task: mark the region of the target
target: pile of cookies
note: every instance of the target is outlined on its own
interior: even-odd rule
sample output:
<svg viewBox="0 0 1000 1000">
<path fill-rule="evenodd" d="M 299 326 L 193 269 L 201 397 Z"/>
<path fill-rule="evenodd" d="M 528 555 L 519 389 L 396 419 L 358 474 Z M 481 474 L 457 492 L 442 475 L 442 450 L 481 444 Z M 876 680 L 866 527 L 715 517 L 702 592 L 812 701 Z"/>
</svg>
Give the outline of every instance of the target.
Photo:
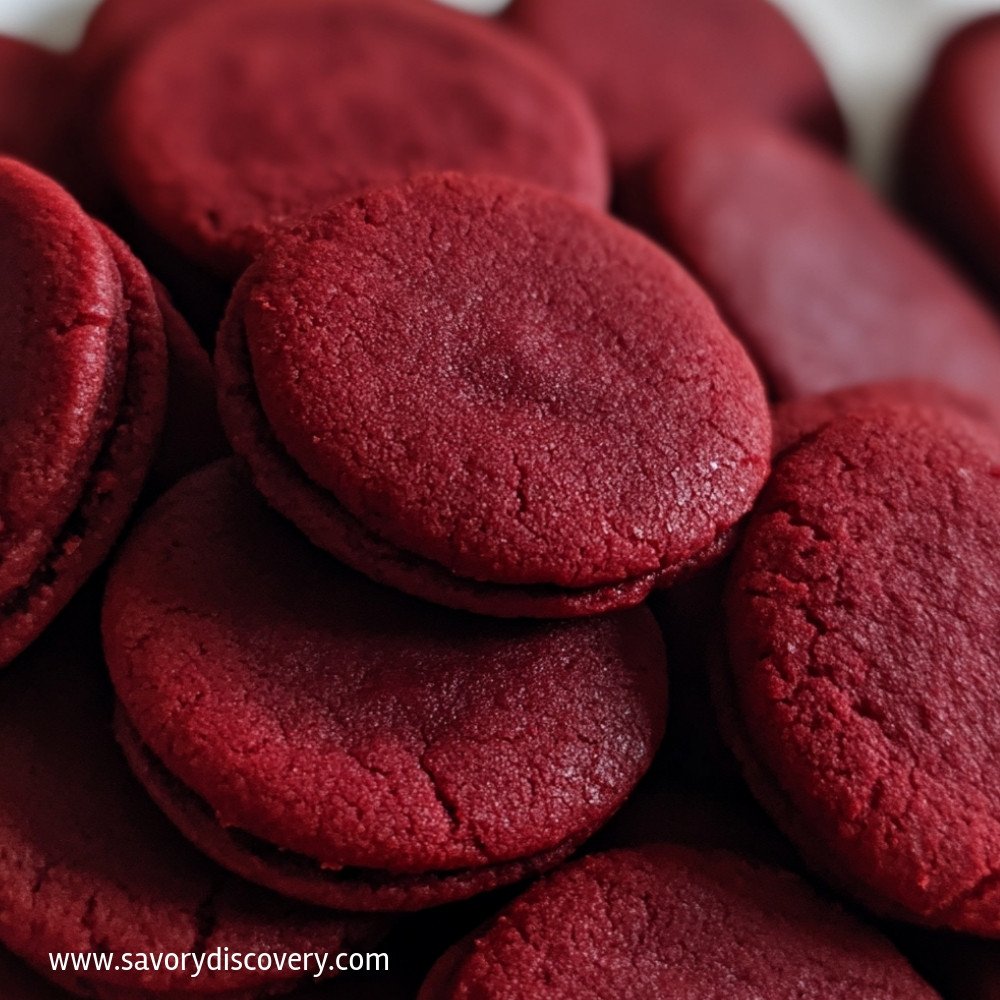
<svg viewBox="0 0 1000 1000">
<path fill-rule="evenodd" d="M 899 161 L 899 199 L 953 254 L 951 261 L 864 186 L 845 163 L 845 126 L 819 65 L 793 27 L 765 0 L 519 0 L 491 21 L 419 0 L 103 0 L 78 49 L 63 56 L 0 38 L 0 945 L 2 998 L 397 1000 L 811 1000 L 997 1000 L 1000 981 L 1000 329 L 999 319 L 1000 143 L 988 110 L 1000 89 L 1000 21 L 980 21 L 947 45 L 916 111 Z M 299 968 L 135 969 L 125 954 L 387 953 L 391 971 L 313 980 Z M 113 957 L 105 964 L 55 969 L 52 953 Z"/>
</svg>

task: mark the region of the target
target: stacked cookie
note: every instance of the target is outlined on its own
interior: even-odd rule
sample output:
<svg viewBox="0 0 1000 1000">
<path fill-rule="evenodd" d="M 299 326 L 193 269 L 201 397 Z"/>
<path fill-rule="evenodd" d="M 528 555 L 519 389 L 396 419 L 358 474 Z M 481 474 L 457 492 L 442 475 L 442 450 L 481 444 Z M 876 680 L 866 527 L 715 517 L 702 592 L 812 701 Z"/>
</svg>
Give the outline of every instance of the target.
<svg viewBox="0 0 1000 1000">
<path fill-rule="evenodd" d="M 164 323 L 149 276 L 118 238 L 89 218 L 57 184 L 15 160 L 0 157 L 0 281 L 2 285 L 0 327 L 5 362 L 0 383 L 0 470 L 0 663 L 7 664 L 42 632 L 108 553 L 125 522 L 153 458 L 164 417 L 166 389 L 166 355 Z"/>
<path fill-rule="evenodd" d="M 63 57 L 4 42 L 0 60 L 0 336 L 0 665 L 0 945 L 0 996 L 102 998 L 533 998 L 933 999 L 989 1000 L 1000 966 L 1000 737 L 996 651 L 1000 634 L 1000 326 L 987 305 L 842 162 L 843 124 L 820 68 L 797 32 L 764 0 L 602 4 L 519 0 L 495 23 L 418 0 L 105 0 L 77 50 Z M 341 954 L 366 949 L 387 955 L 392 973 L 312 977 L 292 962 L 185 971 L 164 956 Z M 53 953 L 111 960 L 57 968 Z"/>
</svg>

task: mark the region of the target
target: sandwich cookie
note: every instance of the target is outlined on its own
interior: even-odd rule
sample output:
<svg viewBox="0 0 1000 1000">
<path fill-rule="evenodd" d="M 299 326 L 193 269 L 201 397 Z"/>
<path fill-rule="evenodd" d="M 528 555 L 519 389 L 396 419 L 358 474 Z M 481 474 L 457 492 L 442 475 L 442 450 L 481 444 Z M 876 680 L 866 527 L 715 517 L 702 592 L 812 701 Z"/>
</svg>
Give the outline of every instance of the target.
<svg viewBox="0 0 1000 1000">
<path fill-rule="evenodd" d="M 14 160 L 0 160 L 0 341 L 5 362 L 0 371 L 0 617 L 0 665 L 9 662 L 38 635 L 107 555 L 137 498 L 156 449 L 164 417 L 166 386 L 166 355 L 163 322 L 149 278 L 136 259 L 112 233 L 92 222 L 55 183 Z"/>
<path fill-rule="evenodd" d="M 666 702 L 665 662 L 659 631 L 645 608 L 574 623 L 500 622 L 439 609 L 372 584 L 313 547 L 257 497 L 232 459 L 187 477 L 155 505 L 128 540 L 109 578 L 104 609 L 105 648 L 119 700 L 118 735 L 136 774 L 166 813 L 199 848 L 241 875 L 296 898 L 347 909 L 409 910 L 464 898 L 551 867 L 608 820 L 647 769 L 663 731 Z"/>
<path fill-rule="evenodd" d="M 0 680 L 2 699 L 0 808 L 0 941 L 45 976 L 77 995 L 107 1000 L 191 997 L 252 1000 L 290 991 L 310 978 L 299 970 L 266 971 L 206 966 L 193 978 L 192 968 L 142 967 L 137 955 L 265 953 L 348 951 L 372 940 L 378 925 L 368 918 L 349 917 L 288 901 L 233 877 L 191 848 L 166 820 L 129 773 L 111 734 L 113 701 L 101 660 L 96 625 L 73 613 L 72 621 L 62 620 Z M 49 954 L 69 952 L 90 956 L 110 953 L 117 959 L 111 969 L 53 973 Z M 133 956 L 133 969 L 123 960 L 126 952 Z"/>
<path fill-rule="evenodd" d="M 770 419 L 760 381 L 748 358 L 703 293 L 675 261 L 638 234 L 568 198 L 511 181 L 446 174 L 428 176 L 353 199 L 278 238 L 239 282 L 220 333 L 216 362 L 222 418 L 236 452 L 248 458 L 259 491 L 317 544 L 372 578 L 437 603 L 499 616 L 573 617 L 623 607 L 717 559 L 729 544 L 732 528 L 752 504 L 769 470 Z"/>
</svg>

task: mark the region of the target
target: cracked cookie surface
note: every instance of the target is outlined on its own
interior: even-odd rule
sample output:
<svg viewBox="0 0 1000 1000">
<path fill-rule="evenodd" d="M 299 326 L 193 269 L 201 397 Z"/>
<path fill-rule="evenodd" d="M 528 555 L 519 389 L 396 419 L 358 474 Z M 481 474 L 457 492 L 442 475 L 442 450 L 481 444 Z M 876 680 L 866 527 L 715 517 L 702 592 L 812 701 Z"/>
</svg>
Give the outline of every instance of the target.
<svg viewBox="0 0 1000 1000">
<path fill-rule="evenodd" d="M 457 945 L 437 963 L 419 995 L 420 1000 L 509 1000 L 530 995 L 534 1000 L 575 1000 L 583 996 L 597 1000 L 689 1000 L 693 997 L 738 1000 L 934 1000 L 936 995 L 879 934 L 819 897 L 796 876 L 722 852 L 705 852 L 677 846 L 656 845 L 595 855 L 566 867 L 536 885 L 482 930 Z"/>
<path fill-rule="evenodd" d="M 716 677 L 725 731 L 757 795 L 811 863 L 875 909 L 894 916 L 989 936 L 1000 936 L 1000 814 L 996 794 L 1000 771 L 1000 723 L 992 708 L 998 679 L 1000 576 L 996 567 L 1000 521 L 1000 441 L 992 429 L 949 410 L 885 405 L 832 417 L 784 452 L 750 522 L 733 566 L 727 602 L 728 660 Z"/>
<path fill-rule="evenodd" d="M 750 506 L 768 468 L 769 429 L 760 380 L 705 296 L 675 262 L 635 233 L 567 199 L 508 181 L 430 174 L 406 185 L 370 193 L 287 233 L 242 278 L 219 339 L 220 404 L 230 437 L 254 468 L 256 483 L 274 504 L 299 522 L 297 494 L 313 489 L 312 515 L 326 497 L 356 526 L 399 553 L 468 585 L 467 608 L 477 585 L 485 587 L 477 609 L 490 614 L 491 588 L 551 588 L 573 598 L 587 591 L 622 589 L 622 602 L 635 602 L 657 582 L 714 558 L 729 530 Z M 304 523 L 312 539 L 378 580 L 385 577 L 378 560 Z M 279 449 L 303 472 L 292 501 L 265 465 Z M 418 572 L 407 583 L 421 597 Z"/>
<path fill-rule="evenodd" d="M 231 459 L 184 479 L 153 508 L 127 542 L 109 581 L 104 615 L 106 652 L 125 717 L 120 731 L 137 773 L 192 839 L 235 871 L 311 901 L 361 908 L 408 908 L 465 896 L 553 864 L 614 813 L 646 768 L 662 734 L 666 704 L 665 658 L 655 621 L 645 608 L 576 623 L 501 622 L 448 611 L 376 586 L 315 549 L 264 505 Z M 202 800 L 201 816 L 193 812 L 192 795 Z"/>
<path fill-rule="evenodd" d="M 89 621 L 90 609 L 78 605 L 2 677 L 0 809 L 0 941 L 44 974 L 50 976 L 48 952 L 187 952 L 227 946 L 235 950 L 335 951 L 339 945 L 359 942 L 374 929 L 364 918 L 347 918 L 282 899 L 232 876 L 195 851 L 171 826 L 132 777 L 111 735 L 113 697 L 101 663 L 96 620 Z M 139 996 L 224 995 L 227 1000 L 248 1000 L 293 987 L 297 980 L 287 974 L 209 973 L 193 982 L 189 973 L 112 971 L 62 979 L 61 985 L 86 995 L 114 1000 Z"/>
</svg>

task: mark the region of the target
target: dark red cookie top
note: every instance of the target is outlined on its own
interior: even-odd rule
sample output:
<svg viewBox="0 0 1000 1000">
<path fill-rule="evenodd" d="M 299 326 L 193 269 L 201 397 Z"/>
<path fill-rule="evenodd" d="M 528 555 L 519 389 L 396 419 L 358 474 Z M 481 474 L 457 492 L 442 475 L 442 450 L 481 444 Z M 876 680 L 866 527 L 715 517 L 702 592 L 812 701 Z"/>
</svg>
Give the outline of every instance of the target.
<svg viewBox="0 0 1000 1000">
<path fill-rule="evenodd" d="M 1000 775 L 1000 721 L 995 710 L 1000 598 L 1000 440 L 992 430 L 950 412 L 886 406 L 834 418 L 784 452 L 751 519 L 733 565 L 728 600 L 729 663 L 720 685 L 726 731 L 761 801 L 814 865 L 872 906 L 893 915 L 987 935 L 1000 935 L 1000 811 L 995 791 Z"/>
<path fill-rule="evenodd" d="M 515 27 L 539 43 L 584 86 L 605 129 L 615 166 L 622 171 L 640 165 L 681 129 L 707 119 L 738 117 L 760 118 L 803 130 L 838 148 L 845 143 L 844 125 L 820 65 L 793 26 L 773 4 L 760 0 L 584 0 L 516 0 L 504 16 Z"/>
<path fill-rule="evenodd" d="M 14 160 L 0 159 L 0 404 L 0 603 L 28 582 L 61 527 L 79 501 L 84 482 L 115 412 L 122 388 L 127 334 L 122 318 L 122 286 L 108 247 L 83 211 L 53 182 Z"/>
<path fill-rule="evenodd" d="M 527 587 L 488 583 L 458 577 L 446 567 L 401 550 L 370 530 L 354 517 L 330 493 L 315 485 L 282 447 L 261 408 L 242 325 L 231 322 L 220 329 L 215 358 L 220 414 L 234 450 L 247 459 L 255 485 L 272 507 L 295 524 L 314 543 L 347 565 L 390 587 L 448 607 L 499 617 L 564 618 L 583 617 L 638 605 L 657 587 L 696 571 L 724 554 L 732 544 L 732 531 L 721 536 L 712 550 L 699 552 L 686 564 L 673 568 L 668 575 L 650 574 L 608 586 L 572 590 L 549 585 Z M 245 288 L 240 288 L 228 308 L 234 317 L 242 313 Z"/>
<path fill-rule="evenodd" d="M 599 824 L 620 804 L 646 768 L 662 733 L 665 704 L 664 656 L 656 624 L 644 609 L 573 624 L 495 622 L 446 611 L 374 586 L 315 549 L 265 507 L 239 475 L 239 464 L 225 461 L 187 478 L 162 499 L 130 538 L 108 583 L 105 612 L 105 646 L 119 698 L 131 723 L 163 765 L 214 809 L 220 822 L 332 867 L 355 866 L 405 873 L 493 864 L 545 851 Z"/>
<path fill-rule="evenodd" d="M 504 910 L 494 922 L 443 956 L 420 992 L 420 1000 L 483 1000 L 527 996 L 537 1000 L 577 1000 L 581 997 L 628 997 L 632 1000 L 687 1000 L 692 997 L 724 997 L 728 1000 L 848 1000 L 933 1000 L 935 994 L 881 936 L 818 897 L 798 877 L 727 854 L 665 845 L 593 855 L 546 878 Z"/>
<path fill-rule="evenodd" d="M 564 197 L 505 181 L 445 174 L 366 194 L 304 225 L 274 245 L 246 274 L 227 323 L 242 324 L 262 405 L 276 436 L 313 482 L 329 492 L 363 525 L 395 545 L 467 578 L 494 583 L 587 588 L 674 569 L 712 546 L 746 511 L 767 472 L 768 422 L 758 375 L 703 293 L 673 260 L 627 228 Z"/>
<path fill-rule="evenodd" d="M 544 184 L 600 207 L 606 200 L 608 183 L 603 142 L 583 96 L 535 51 L 477 18 L 411 0 L 283 0 L 216 0 L 174 22 L 138 53 L 123 76 L 111 114 L 110 154 L 129 199 L 151 225 L 197 261 L 228 274 L 240 273 L 274 226 L 307 215 L 372 185 L 386 183 L 429 169 L 458 169 L 508 175 Z"/>
<path fill-rule="evenodd" d="M 1000 127 L 996 119 L 996 94 L 1000 88 L 1000 16 L 993 15 L 970 22 L 950 39 L 938 55 L 925 87 L 917 100 L 902 144 L 897 169 L 902 196 L 909 208 L 966 263 L 994 296 L 1000 295 L 1000 147 Z"/>
<path fill-rule="evenodd" d="M 89 625 L 63 622 L 2 678 L 0 801 L 0 941 L 48 976 L 50 952 L 186 952 L 228 947 L 238 951 L 331 951 L 358 941 L 366 921 L 301 906 L 242 883 L 202 857 L 177 834 L 131 777 L 110 734 L 112 702 Z M 290 974 L 206 973 L 192 981 L 189 972 L 136 974 L 123 971 L 90 975 L 65 984 L 98 996 L 131 996 L 130 990 L 177 996 L 195 993 L 257 998 L 295 980 Z"/>
<path fill-rule="evenodd" d="M 953 273 L 918 238 L 893 217 L 846 167 L 812 146 L 762 126 L 745 124 L 699 128 L 677 139 L 661 157 L 649 183 L 648 220 L 652 228 L 698 275 L 755 358 L 775 398 L 787 399 L 868 381 L 905 378 L 937 379 L 958 390 L 993 401 L 1000 381 L 1000 326 Z"/>
</svg>

